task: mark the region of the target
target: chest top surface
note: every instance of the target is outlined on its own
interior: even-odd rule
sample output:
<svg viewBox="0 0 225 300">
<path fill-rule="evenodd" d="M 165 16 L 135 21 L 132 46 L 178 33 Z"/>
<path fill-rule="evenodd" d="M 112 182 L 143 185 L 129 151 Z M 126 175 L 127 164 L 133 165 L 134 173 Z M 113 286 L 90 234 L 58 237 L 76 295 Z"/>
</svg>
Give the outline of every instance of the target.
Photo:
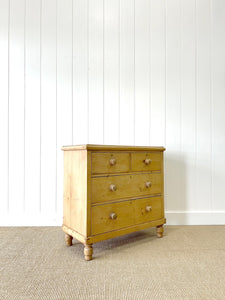
<svg viewBox="0 0 225 300">
<path fill-rule="evenodd" d="M 165 149 L 163 146 L 139 146 L 119 145 L 107 145 L 89 144 L 85 144 L 81 145 L 76 145 L 64 146 L 63 145 L 62 150 L 66 151 L 77 150 L 83 150 L 102 151 L 157 151 L 161 152 L 166 150 Z"/>
</svg>

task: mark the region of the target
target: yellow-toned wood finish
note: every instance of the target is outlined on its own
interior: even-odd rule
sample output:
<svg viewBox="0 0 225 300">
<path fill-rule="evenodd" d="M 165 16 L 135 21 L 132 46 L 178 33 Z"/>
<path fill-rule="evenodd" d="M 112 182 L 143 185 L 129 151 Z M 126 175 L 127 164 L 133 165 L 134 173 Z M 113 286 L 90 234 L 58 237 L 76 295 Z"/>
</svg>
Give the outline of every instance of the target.
<svg viewBox="0 0 225 300">
<path fill-rule="evenodd" d="M 131 174 L 127 175 L 115 176 L 100 177 L 92 178 L 92 203 L 102 202 L 109 201 L 117 199 L 129 198 L 134 197 L 140 197 L 149 195 L 160 194 L 161 192 L 161 174 L 159 173 L 154 174 L 150 173 L 148 174 Z"/>
<path fill-rule="evenodd" d="M 81 145 L 63 146 L 62 149 L 64 151 L 73 151 L 82 150 L 103 151 L 146 151 L 165 151 L 165 148 L 160 146 L 133 146 L 113 145 L 106 145 L 88 144 L 84 144 L 86 145 Z"/>
<path fill-rule="evenodd" d="M 130 157 L 129 153 L 111 152 L 109 153 L 92 153 L 92 174 L 107 173 L 116 173 L 129 172 L 130 168 Z"/>
<path fill-rule="evenodd" d="M 154 147 L 91 145 L 81 145 L 77 146 L 67 146 L 62 148 L 64 151 L 64 183 L 63 206 L 63 224 L 62 228 L 65 233 L 65 239 L 68 246 L 72 245 L 72 238 L 75 238 L 84 244 L 84 255 L 86 260 L 91 260 L 93 251 L 92 244 L 100 241 L 136 231 L 155 226 L 157 227 L 157 236 L 162 238 L 163 232 L 163 225 L 166 221 L 164 217 L 164 202 L 163 195 L 164 191 L 163 176 L 163 155 L 164 147 Z"/>
<path fill-rule="evenodd" d="M 153 221 L 136 225 L 132 225 L 132 226 L 120 229 L 97 235 L 93 235 L 89 237 L 88 236 L 87 242 L 92 244 L 101 241 L 119 236 L 142 230 L 151 227 L 155 227 L 159 225 L 159 224 L 164 224 L 166 223 L 166 219 L 164 218 Z M 160 226 L 164 226 L 162 225 L 160 225 Z"/>
<path fill-rule="evenodd" d="M 160 197 L 150 197 L 152 198 L 147 198 L 134 201 L 135 207 L 135 224 L 139 224 L 156 220 L 160 219 L 163 217 L 162 204 L 162 198 Z"/>
<path fill-rule="evenodd" d="M 63 224 L 77 231 L 84 235 L 88 234 L 87 233 L 87 151 L 84 150 L 80 151 L 76 151 L 64 152 L 64 193 L 63 197 L 64 199 L 63 212 Z"/>
<path fill-rule="evenodd" d="M 148 222 L 163 218 L 162 217 L 162 213 L 161 206 L 162 208 L 162 203 L 161 197 L 152 197 L 150 198 L 138 199 L 131 201 L 125 201 L 95 206 L 92 207 L 92 235 L 94 235 L 111 231 L 134 225 Z"/>
<path fill-rule="evenodd" d="M 149 171 L 160 171 L 161 169 L 161 157 L 160 153 L 152 152 L 136 152 L 131 154 L 131 167 L 132 171 L 142 171 L 144 172 Z"/>
<path fill-rule="evenodd" d="M 77 239 L 79 241 L 84 244 L 87 242 L 87 238 L 85 237 L 81 234 L 72 229 L 65 225 L 62 225 L 62 229 L 65 233 L 66 234 L 72 237 L 73 238 Z M 67 237 L 65 237 L 66 245 L 68 245 L 67 241 Z"/>
<path fill-rule="evenodd" d="M 71 246 L 72 245 L 72 241 L 73 237 L 71 235 L 65 234 L 65 241 L 67 246 Z"/>
<path fill-rule="evenodd" d="M 124 202 L 114 203 L 105 205 L 97 206 L 92 207 L 92 235 L 97 235 L 95 234 L 103 233 L 114 230 L 126 227 L 131 226 L 134 224 L 134 206 L 132 201 L 126 201 Z M 116 214 L 114 218 L 110 218 L 112 214 Z"/>
<path fill-rule="evenodd" d="M 91 244 L 85 244 L 84 251 L 84 256 L 86 261 L 92 260 L 93 249 Z"/>
<path fill-rule="evenodd" d="M 159 225 L 157 226 L 156 227 L 157 236 L 160 238 L 164 237 L 163 236 L 163 232 L 164 230 L 162 225 Z"/>
</svg>

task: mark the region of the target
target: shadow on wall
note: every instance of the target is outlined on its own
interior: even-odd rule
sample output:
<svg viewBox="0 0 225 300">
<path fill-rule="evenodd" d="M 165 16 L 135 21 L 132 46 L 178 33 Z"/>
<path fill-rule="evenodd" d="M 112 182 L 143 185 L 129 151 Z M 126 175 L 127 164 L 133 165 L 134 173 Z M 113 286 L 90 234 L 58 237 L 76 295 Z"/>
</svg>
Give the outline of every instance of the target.
<svg viewBox="0 0 225 300">
<path fill-rule="evenodd" d="M 173 151 L 166 151 L 165 154 L 164 171 L 165 185 L 164 189 L 165 201 L 165 215 L 167 219 L 167 223 L 175 225 L 186 224 L 187 220 L 186 219 L 186 214 L 178 212 L 184 212 L 188 210 L 188 202 L 187 179 L 187 170 L 185 154 L 180 155 L 180 152 Z"/>
</svg>

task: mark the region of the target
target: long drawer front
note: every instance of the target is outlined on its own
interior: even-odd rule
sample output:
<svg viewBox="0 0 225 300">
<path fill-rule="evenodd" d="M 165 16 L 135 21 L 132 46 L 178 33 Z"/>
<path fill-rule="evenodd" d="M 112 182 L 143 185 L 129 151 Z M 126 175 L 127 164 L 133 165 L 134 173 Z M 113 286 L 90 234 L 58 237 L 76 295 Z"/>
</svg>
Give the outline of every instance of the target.
<svg viewBox="0 0 225 300">
<path fill-rule="evenodd" d="M 162 190 L 161 179 L 161 173 L 150 173 L 148 174 L 134 174 L 113 176 L 101 177 L 95 177 L 91 179 L 92 185 L 92 203 L 97 203 L 132 197 L 139 197 L 157 194 L 160 194 Z"/>
<path fill-rule="evenodd" d="M 156 220 L 163 218 L 162 201 L 162 197 L 153 197 L 128 201 L 114 203 L 95 206 L 92 207 L 92 235 L 95 235 L 116 230 L 131 226 L 148 222 Z"/>
</svg>

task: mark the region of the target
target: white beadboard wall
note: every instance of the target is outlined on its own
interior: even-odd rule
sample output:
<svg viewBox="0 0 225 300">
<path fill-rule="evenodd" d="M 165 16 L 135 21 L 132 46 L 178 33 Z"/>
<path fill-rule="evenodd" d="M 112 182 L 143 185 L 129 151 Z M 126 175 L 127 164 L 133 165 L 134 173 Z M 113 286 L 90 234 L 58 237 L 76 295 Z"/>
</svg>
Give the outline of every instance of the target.
<svg viewBox="0 0 225 300">
<path fill-rule="evenodd" d="M 220 0 L 0 0 L 0 226 L 27 225 L 62 225 L 62 170 L 63 166 L 62 145 L 89 143 L 134 145 L 164 145 L 167 149 L 165 156 L 165 203 L 167 224 L 225 224 L 225 32 L 225 0 Z"/>
</svg>

